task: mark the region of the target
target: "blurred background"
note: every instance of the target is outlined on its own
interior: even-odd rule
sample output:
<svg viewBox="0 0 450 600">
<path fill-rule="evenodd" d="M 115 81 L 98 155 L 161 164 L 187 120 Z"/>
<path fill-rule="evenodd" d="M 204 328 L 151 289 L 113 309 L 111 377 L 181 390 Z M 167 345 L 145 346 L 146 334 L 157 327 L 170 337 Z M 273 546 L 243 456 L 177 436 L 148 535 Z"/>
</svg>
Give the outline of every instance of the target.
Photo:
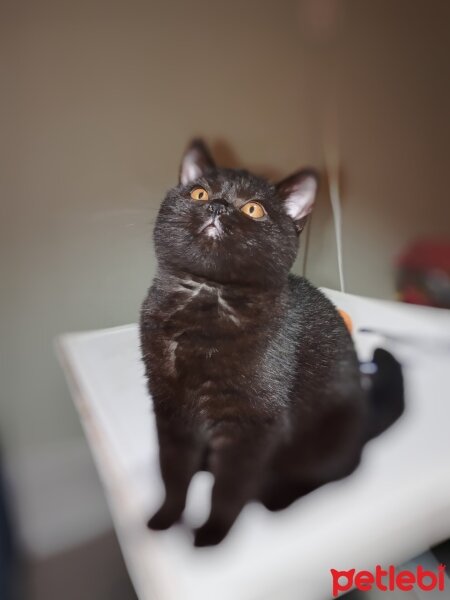
<svg viewBox="0 0 450 600">
<path fill-rule="evenodd" d="M 164 192 L 176 183 L 181 153 L 191 136 L 203 135 L 222 165 L 237 165 L 273 176 L 284 176 L 301 166 L 312 165 L 324 171 L 326 150 L 339 157 L 343 222 L 343 255 L 348 292 L 392 300 L 399 291 L 398 260 L 420 239 L 443 248 L 450 238 L 450 203 L 448 198 L 450 77 L 450 4 L 445 0 L 265 0 L 230 1 L 198 0 L 99 1 L 2 0 L 0 17 L 1 127 L 0 149 L 1 373 L 0 432 L 3 490 L 0 503 L 0 598 L 7 598 L 13 557 L 17 576 L 10 592 L 28 600 L 134 598 L 111 527 L 108 509 L 64 379 L 54 355 L 53 340 L 61 332 L 101 328 L 137 321 L 139 307 L 156 267 L 151 242 L 152 224 Z M 335 239 L 326 178 L 310 228 L 307 262 L 303 250 L 295 266 L 317 285 L 339 288 Z"/>
</svg>

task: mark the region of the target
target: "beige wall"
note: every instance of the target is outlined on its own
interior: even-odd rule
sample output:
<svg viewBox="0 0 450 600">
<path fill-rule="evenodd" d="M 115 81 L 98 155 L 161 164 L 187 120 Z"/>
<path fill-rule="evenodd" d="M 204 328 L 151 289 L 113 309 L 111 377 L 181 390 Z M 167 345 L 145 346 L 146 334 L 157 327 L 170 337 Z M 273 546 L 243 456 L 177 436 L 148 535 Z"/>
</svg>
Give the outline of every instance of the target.
<svg viewBox="0 0 450 600">
<path fill-rule="evenodd" d="M 341 155 L 346 184 L 344 191 L 344 250 L 348 291 L 380 297 L 392 296 L 391 261 L 406 241 L 420 234 L 449 234 L 450 211 L 446 188 L 449 132 L 448 39 L 449 4 L 445 1 L 381 0 L 318 1 L 314 4 L 337 9 L 337 28 L 310 30 L 311 10 L 307 3 L 284 0 L 153 2 L 2 2 L 1 34 L 2 56 L 1 218 L 2 397 L 0 411 L 0 433 L 10 453 L 80 436 L 79 425 L 52 350 L 52 339 L 62 331 L 104 327 L 134 321 L 154 270 L 151 236 L 152 221 L 164 191 L 175 182 L 180 152 L 192 134 L 203 134 L 229 162 L 228 143 L 241 165 L 286 173 L 306 163 L 322 166 L 322 114 L 336 100 Z M 323 192 L 311 229 L 308 274 L 316 284 L 337 286 L 335 246 L 326 196 Z"/>
</svg>

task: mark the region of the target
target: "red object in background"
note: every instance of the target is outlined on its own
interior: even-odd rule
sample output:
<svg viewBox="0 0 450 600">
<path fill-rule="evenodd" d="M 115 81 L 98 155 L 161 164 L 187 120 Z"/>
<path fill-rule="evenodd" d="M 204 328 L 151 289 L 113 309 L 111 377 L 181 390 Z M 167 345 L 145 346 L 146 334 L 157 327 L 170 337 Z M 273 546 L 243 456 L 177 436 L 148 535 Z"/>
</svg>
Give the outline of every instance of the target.
<svg viewBox="0 0 450 600">
<path fill-rule="evenodd" d="M 444 308 L 450 308 L 450 242 L 441 242 L 429 240 L 423 240 L 414 243 L 400 256 L 397 262 L 397 289 L 400 299 L 405 302 Z"/>
</svg>

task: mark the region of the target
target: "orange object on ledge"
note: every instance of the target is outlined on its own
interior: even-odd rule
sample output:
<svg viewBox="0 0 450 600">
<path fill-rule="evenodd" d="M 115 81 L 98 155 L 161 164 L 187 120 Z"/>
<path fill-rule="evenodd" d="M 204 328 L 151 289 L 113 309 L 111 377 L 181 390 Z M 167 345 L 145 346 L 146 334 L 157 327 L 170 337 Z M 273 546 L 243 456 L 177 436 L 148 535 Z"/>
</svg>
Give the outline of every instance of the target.
<svg viewBox="0 0 450 600">
<path fill-rule="evenodd" d="M 353 323 L 351 318 L 349 314 L 345 311 L 341 309 L 338 309 L 338 311 L 349 331 L 351 334 L 353 331 Z"/>
</svg>

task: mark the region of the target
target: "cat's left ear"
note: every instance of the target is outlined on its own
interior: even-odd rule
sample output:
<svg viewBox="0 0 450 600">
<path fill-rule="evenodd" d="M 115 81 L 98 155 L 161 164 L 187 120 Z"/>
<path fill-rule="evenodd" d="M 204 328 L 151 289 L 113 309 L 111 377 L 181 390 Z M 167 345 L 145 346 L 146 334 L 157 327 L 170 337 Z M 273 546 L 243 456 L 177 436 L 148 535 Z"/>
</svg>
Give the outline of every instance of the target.
<svg viewBox="0 0 450 600">
<path fill-rule="evenodd" d="M 194 181 L 203 175 L 204 172 L 215 167 L 214 161 L 204 142 L 200 139 L 194 139 L 187 148 L 182 159 L 180 170 L 180 183 L 186 185 Z"/>
<path fill-rule="evenodd" d="M 294 173 L 294 174 L 279 182 L 276 186 L 277 192 L 283 204 L 285 211 L 293 220 L 296 226 L 298 232 L 301 232 L 306 222 L 306 218 L 313 208 L 317 193 L 319 180 L 318 173 L 312 169 L 304 169 Z"/>
</svg>

